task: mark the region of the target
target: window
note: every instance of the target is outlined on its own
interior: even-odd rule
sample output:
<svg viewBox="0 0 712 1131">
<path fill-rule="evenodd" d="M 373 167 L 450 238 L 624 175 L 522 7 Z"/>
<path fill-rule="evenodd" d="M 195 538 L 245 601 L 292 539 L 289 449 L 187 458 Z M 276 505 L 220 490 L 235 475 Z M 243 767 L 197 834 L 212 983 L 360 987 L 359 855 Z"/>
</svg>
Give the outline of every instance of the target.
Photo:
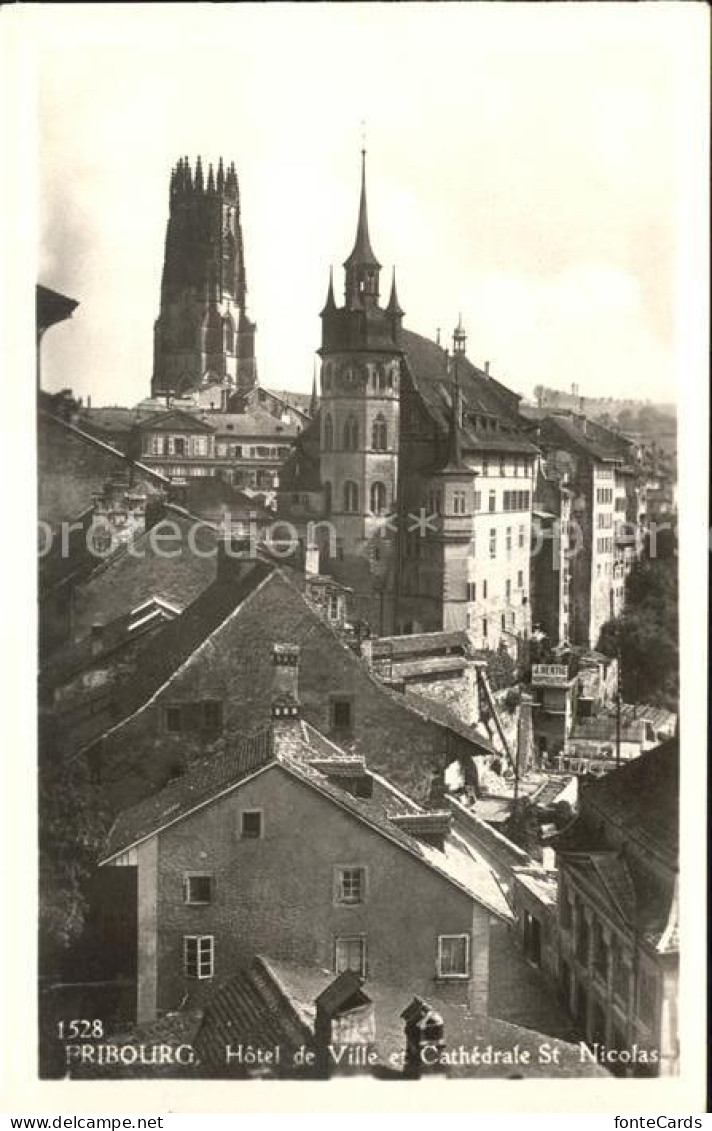
<svg viewBox="0 0 712 1131">
<path fill-rule="evenodd" d="M 488 622 L 486 616 L 482 622 L 482 632 L 483 638 L 487 638 L 488 634 Z"/>
<path fill-rule="evenodd" d="M 489 474 L 489 464 L 487 459 L 483 457 L 482 466 L 482 473 L 483 477 L 487 477 Z"/>
<path fill-rule="evenodd" d="M 386 488 L 383 483 L 377 481 L 372 484 L 370 492 L 370 505 L 371 513 L 375 515 L 380 515 L 386 511 Z"/>
<path fill-rule="evenodd" d="M 462 935 L 442 935 L 438 937 L 437 973 L 439 978 L 469 978 L 469 937 L 466 933 Z"/>
<path fill-rule="evenodd" d="M 525 526 L 521 525 L 520 524 L 518 532 L 518 544 L 519 548 L 524 548 L 525 544 Z"/>
<path fill-rule="evenodd" d="M 183 936 L 183 959 L 184 975 L 191 978 L 204 979 L 211 978 L 214 973 L 214 936 Z"/>
<path fill-rule="evenodd" d="M 344 731 L 348 731 L 352 729 L 352 700 L 348 697 L 341 696 L 337 697 L 332 697 L 330 704 L 330 724 L 332 730 Z"/>
<path fill-rule="evenodd" d="M 507 579 L 505 583 L 505 596 L 508 603 L 511 599 L 511 580 Z"/>
<path fill-rule="evenodd" d="M 335 621 L 339 619 L 339 610 L 340 604 L 338 594 L 331 594 L 328 599 L 328 613 L 329 619 Z"/>
<path fill-rule="evenodd" d="M 363 935 L 353 937 L 342 937 L 334 939 L 334 972 L 338 974 L 348 970 L 354 971 L 362 977 L 366 977 L 367 969 L 367 956 L 366 939 Z"/>
<path fill-rule="evenodd" d="M 474 491 L 473 508 L 474 511 L 479 511 L 481 508 L 481 491 Z"/>
<path fill-rule="evenodd" d="M 331 363 L 327 362 L 324 366 L 322 372 L 322 387 L 324 392 L 330 391 L 332 379 L 332 370 Z"/>
<path fill-rule="evenodd" d="M 346 481 L 343 488 L 344 510 L 347 513 L 357 513 L 359 508 L 358 495 L 358 485 L 352 481 Z"/>
<path fill-rule="evenodd" d="M 372 426 L 372 448 L 375 450 L 385 451 L 387 448 L 387 427 L 385 419 L 383 415 L 379 413 L 374 420 Z"/>
<path fill-rule="evenodd" d="M 505 478 L 506 474 L 506 463 L 504 458 L 500 456 L 500 476 Z"/>
<path fill-rule="evenodd" d="M 488 592 L 488 586 L 486 578 L 482 583 L 483 589 L 483 599 L 487 600 Z"/>
<path fill-rule="evenodd" d="M 335 867 L 335 890 L 334 901 L 339 904 L 354 905 L 364 903 L 366 894 L 366 871 L 364 867 L 359 866 Z"/>
<path fill-rule="evenodd" d="M 324 437 L 323 442 L 325 451 L 331 451 L 333 448 L 333 421 L 330 413 L 326 413 L 324 421 Z"/>
<path fill-rule="evenodd" d="M 332 510 L 332 485 L 330 481 L 325 481 L 324 486 L 324 510 L 326 515 L 330 515 Z"/>
<path fill-rule="evenodd" d="M 489 545 L 489 554 L 490 558 L 496 558 L 496 545 L 497 533 L 496 528 L 490 528 Z"/>
<path fill-rule="evenodd" d="M 503 614 L 501 614 L 501 626 L 502 630 L 506 630 L 506 616 L 503 612 Z"/>
<path fill-rule="evenodd" d="M 453 514 L 458 515 L 464 515 L 466 507 L 466 495 L 464 491 L 456 490 L 453 493 Z"/>
<path fill-rule="evenodd" d="M 467 594 L 467 602 L 476 602 L 476 583 L 472 582 L 468 582 L 466 590 Z"/>
<path fill-rule="evenodd" d="M 262 810 L 245 810 L 241 812 L 240 835 L 242 839 L 260 839 L 263 835 Z"/>
<path fill-rule="evenodd" d="M 489 512 L 491 513 L 495 511 L 496 507 L 496 494 L 495 490 L 490 490 L 489 495 Z"/>
<path fill-rule="evenodd" d="M 356 451 L 358 448 L 358 423 L 355 416 L 351 415 L 347 419 L 344 425 L 343 434 L 343 448 L 347 451 Z"/>
<path fill-rule="evenodd" d="M 517 584 L 520 589 L 524 587 L 524 578 L 523 571 L 519 569 L 517 576 Z"/>
<path fill-rule="evenodd" d="M 507 553 L 511 553 L 512 545 L 512 528 L 507 526 L 506 531 L 506 549 Z"/>
<path fill-rule="evenodd" d="M 181 437 L 175 437 L 173 443 L 173 453 L 177 456 L 185 456 L 185 439 Z"/>
<path fill-rule="evenodd" d="M 194 905 L 205 905 L 211 903 L 212 897 L 212 875 L 204 873 L 189 873 L 184 876 L 183 885 L 183 891 L 184 903 Z"/>
<path fill-rule="evenodd" d="M 177 733 L 182 730 L 182 721 L 181 708 L 177 706 L 166 707 L 165 716 L 165 727 L 168 732 Z"/>
</svg>

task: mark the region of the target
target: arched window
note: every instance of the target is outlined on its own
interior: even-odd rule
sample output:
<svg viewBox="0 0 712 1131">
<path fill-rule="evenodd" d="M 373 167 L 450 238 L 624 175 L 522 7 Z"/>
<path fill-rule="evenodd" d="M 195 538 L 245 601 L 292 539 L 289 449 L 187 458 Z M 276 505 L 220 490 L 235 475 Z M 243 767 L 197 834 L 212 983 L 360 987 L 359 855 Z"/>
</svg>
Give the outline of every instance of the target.
<svg viewBox="0 0 712 1131">
<path fill-rule="evenodd" d="M 330 481 L 326 481 L 324 484 L 324 504 L 325 514 L 330 515 L 332 510 L 332 485 Z"/>
<path fill-rule="evenodd" d="M 385 419 L 383 415 L 379 413 L 374 420 L 372 426 L 372 449 L 382 451 L 387 449 L 387 427 Z"/>
<path fill-rule="evenodd" d="M 386 373 L 383 364 L 379 363 L 376 367 L 375 380 L 375 387 L 380 391 L 384 391 L 386 388 Z"/>
<path fill-rule="evenodd" d="M 330 362 L 328 362 L 323 366 L 322 373 L 322 391 L 327 392 L 331 390 L 332 376 L 332 367 Z"/>
<path fill-rule="evenodd" d="M 357 513 L 359 505 L 358 500 L 358 484 L 352 481 L 346 481 L 343 488 L 344 510 L 347 513 Z"/>
<path fill-rule="evenodd" d="M 344 425 L 343 436 L 343 448 L 347 451 L 356 451 L 358 448 L 358 423 L 355 416 L 350 415 L 347 419 Z"/>
<path fill-rule="evenodd" d="M 333 448 L 333 441 L 334 437 L 333 430 L 333 421 L 330 413 L 325 414 L 324 424 L 323 445 L 325 451 L 331 451 Z"/>
<path fill-rule="evenodd" d="M 386 511 L 386 488 L 384 483 L 377 481 L 371 485 L 370 494 L 370 509 L 372 514 L 379 515 Z"/>
<path fill-rule="evenodd" d="M 223 320 L 223 347 L 226 352 L 232 353 L 234 346 L 234 327 L 232 319 L 228 314 Z"/>
</svg>

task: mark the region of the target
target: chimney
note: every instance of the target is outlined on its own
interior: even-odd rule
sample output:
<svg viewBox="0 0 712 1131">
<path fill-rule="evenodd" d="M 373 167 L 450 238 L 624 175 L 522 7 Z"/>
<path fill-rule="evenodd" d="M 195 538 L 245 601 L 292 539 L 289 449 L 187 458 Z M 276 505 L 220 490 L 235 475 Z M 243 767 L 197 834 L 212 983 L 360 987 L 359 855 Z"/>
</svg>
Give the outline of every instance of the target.
<svg viewBox="0 0 712 1131">
<path fill-rule="evenodd" d="M 228 532 L 224 532 L 218 536 L 216 580 L 219 583 L 240 583 L 254 568 L 256 557 L 251 536 Z"/>
<path fill-rule="evenodd" d="M 307 544 L 305 555 L 305 575 L 309 577 L 319 576 L 320 557 L 318 545 L 314 543 Z"/>
<path fill-rule="evenodd" d="M 490 362 L 491 361 L 487 360 L 484 363 L 484 372 L 486 376 L 489 376 L 490 372 Z"/>
<path fill-rule="evenodd" d="M 87 396 L 86 405 L 87 409 L 91 409 L 91 396 L 89 393 Z"/>
<path fill-rule="evenodd" d="M 552 872 L 556 871 L 556 856 L 554 848 L 550 846 L 546 846 L 542 848 L 542 867 L 547 872 Z"/>
<path fill-rule="evenodd" d="M 441 810 L 445 807 L 446 803 L 445 775 L 443 769 L 434 769 L 432 773 L 427 805 L 430 809 L 437 810 Z"/>
<path fill-rule="evenodd" d="M 420 998 L 415 996 L 400 1016 L 404 1023 L 406 1044 L 404 1066 L 404 1076 L 411 1079 L 418 1079 L 424 1074 L 445 1073 L 445 1067 L 441 1062 L 441 1055 L 445 1049 L 444 1024 L 442 1017 Z"/>
<path fill-rule="evenodd" d="M 348 970 L 339 974 L 316 999 L 314 1032 L 318 1076 L 325 1078 L 335 1074 L 350 1075 L 362 1073 L 371 1069 L 378 1059 L 375 1047 L 375 1018 L 373 1002 L 363 989 L 363 979 L 354 971 Z"/>
<path fill-rule="evenodd" d="M 298 645 L 283 643 L 274 643 L 273 648 L 272 711 L 273 718 L 289 717 L 294 718 L 299 716 L 299 705 L 298 688 L 300 649 Z"/>
<path fill-rule="evenodd" d="M 95 623 L 91 625 L 91 650 L 93 657 L 101 654 L 103 647 L 103 643 L 104 625 L 101 623 Z"/>
</svg>

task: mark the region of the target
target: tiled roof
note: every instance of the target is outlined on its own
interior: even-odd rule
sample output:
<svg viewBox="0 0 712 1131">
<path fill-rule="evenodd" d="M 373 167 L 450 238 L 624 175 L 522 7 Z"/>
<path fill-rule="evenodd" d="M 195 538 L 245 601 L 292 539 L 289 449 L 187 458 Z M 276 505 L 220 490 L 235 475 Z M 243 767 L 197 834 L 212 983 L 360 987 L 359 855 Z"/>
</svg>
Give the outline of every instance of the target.
<svg viewBox="0 0 712 1131">
<path fill-rule="evenodd" d="M 107 860 L 154 834 L 162 828 L 183 818 L 197 807 L 216 798 L 224 790 L 231 789 L 273 760 L 271 735 L 268 730 L 245 738 L 231 751 L 205 759 L 192 766 L 190 770 L 135 806 L 121 812 L 112 826 L 105 846 L 103 859 Z"/>
<path fill-rule="evenodd" d="M 614 441 L 613 434 L 605 435 L 608 430 L 590 427 L 590 422 L 586 422 L 587 433 L 570 417 L 563 415 L 549 415 L 541 422 L 539 430 L 539 441 L 543 444 L 557 444 L 564 448 L 571 445 L 577 450 L 597 460 L 608 462 L 613 461 L 621 461 L 623 457 L 620 444 Z"/>
<path fill-rule="evenodd" d="M 87 633 L 92 623 L 111 620 L 124 614 L 126 608 L 134 608 L 156 595 L 179 609 L 184 609 L 212 584 L 216 575 L 216 551 L 218 535 L 213 528 L 181 508 L 168 504 L 162 518 L 152 529 L 137 537 L 130 548 L 124 547 L 103 563 L 94 559 L 91 573 L 75 592 L 75 632 L 79 638 Z M 198 553 L 192 551 L 188 538 L 192 530 Z M 173 541 L 160 542 L 164 533 L 169 540 L 172 534 L 177 535 Z M 162 544 L 170 548 L 170 554 L 159 553 Z"/>
<path fill-rule="evenodd" d="M 460 355 L 457 360 L 459 385 L 465 413 L 481 414 L 497 418 L 498 430 L 490 435 L 483 434 L 465 425 L 460 431 L 463 454 L 469 451 L 508 451 L 534 454 L 538 450 L 522 432 L 518 410 L 519 396 L 476 367 L 465 357 Z M 453 359 L 437 344 L 411 331 L 402 330 L 402 343 L 411 377 L 430 414 L 444 433 L 448 431 L 451 417 L 450 394 L 454 379 Z"/>
<path fill-rule="evenodd" d="M 297 424 L 283 422 L 260 406 L 255 406 L 242 413 L 212 413 L 204 415 L 219 437 L 237 436 L 282 438 L 287 441 L 298 434 Z"/>
<path fill-rule="evenodd" d="M 136 670 L 124 681 L 112 686 L 109 692 L 97 697 L 94 711 L 87 711 L 85 703 L 80 713 L 70 712 L 55 720 L 57 744 L 66 753 L 77 753 L 140 709 L 195 650 L 270 575 L 271 567 L 260 561 L 255 561 L 249 573 L 238 582 L 214 583 L 179 617 L 169 623 L 151 638 L 140 654 Z"/>
<path fill-rule="evenodd" d="M 203 1025 L 194 1039 L 206 1069 L 218 1076 L 235 1075 L 225 1066 L 225 1045 L 238 1045 L 244 1032 L 270 1033 L 267 1048 L 275 1043 L 275 1034 L 282 1033 L 289 1051 L 301 1033 L 307 1033 L 304 1043 L 314 1048 L 315 1002 L 334 981 L 334 973 L 316 966 L 309 967 L 269 956 L 258 956 L 250 969 L 216 990 L 205 1010 Z M 435 993 L 427 993 L 427 1004 L 443 1018 L 446 1048 L 453 1050 L 491 1047 L 497 1050 L 529 1054 L 521 1064 L 449 1064 L 444 1071 L 445 1076 L 482 1078 L 552 1077 L 551 1065 L 541 1064 L 540 1049 L 545 1041 L 555 1051 L 558 1077 L 603 1077 L 608 1075 L 601 1067 L 582 1060 L 579 1045 L 499 1019 L 474 1013 L 464 1004 L 456 1003 Z M 406 988 L 369 979 L 362 983 L 361 992 L 374 1005 L 375 1049 L 378 1059 L 374 1074 L 397 1076 L 396 1066 L 405 1049 L 403 1013 L 421 987 Z M 282 1064 L 272 1075 L 285 1075 Z"/>
<path fill-rule="evenodd" d="M 499 917 L 509 919 L 510 912 L 500 888 L 487 866 L 453 842 L 447 842 L 443 851 L 424 844 L 394 824 L 389 816 L 423 811 L 382 778 L 377 778 L 377 787 L 370 798 L 358 798 L 336 785 L 312 764 L 313 754 L 324 755 L 316 729 L 301 721 L 298 727 L 275 728 L 274 732 L 265 731 L 239 743 L 233 751 L 204 760 L 153 796 L 121 813 L 111 829 L 103 859 L 108 860 L 168 825 L 180 820 L 199 806 L 209 803 L 226 790 L 235 788 L 254 772 L 269 765 L 280 768 L 319 792 L 455 884 Z"/>
<path fill-rule="evenodd" d="M 497 752 L 487 737 L 482 736 L 475 727 L 463 721 L 450 706 L 444 703 L 406 688 L 403 698 L 406 705 L 416 713 L 429 720 L 437 723 L 463 738 L 474 745 L 480 748 L 482 754 L 497 754 Z"/>
<path fill-rule="evenodd" d="M 465 653 L 469 652 L 469 639 L 464 631 L 422 633 L 388 637 L 378 637 L 371 640 L 371 649 L 374 659 L 391 657 L 395 660 L 402 657 L 415 658 L 415 655 L 422 656 L 440 652 Z"/>
<path fill-rule="evenodd" d="M 644 754 L 598 781 L 588 784 L 582 794 L 582 805 L 584 809 L 599 813 L 631 834 L 647 836 L 674 866 L 677 862 L 679 823 L 679 741 L 672 739 Z"/>
</svg>

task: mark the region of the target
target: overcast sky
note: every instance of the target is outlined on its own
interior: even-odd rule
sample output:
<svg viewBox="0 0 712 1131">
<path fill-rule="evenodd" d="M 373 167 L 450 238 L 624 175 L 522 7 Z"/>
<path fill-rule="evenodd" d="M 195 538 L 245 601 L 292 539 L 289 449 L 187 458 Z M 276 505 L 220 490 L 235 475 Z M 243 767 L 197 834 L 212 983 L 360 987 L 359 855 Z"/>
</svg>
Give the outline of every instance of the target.
<svg viewBox="0 0 712 1131">
<path fill-rule="evenodd" d="M 406 325 L 432 338 L 438 326 L 449 336 L 462 310 L 470 357 L 526 396 L 538 382 L 567 389 L 576 381 L 582 393 L 670 400 L 675 397 L 675 269 L 686 184 L 679 160 L 690 137 L 690 92 L 706 90 L 704 70 L 693 88 L 695 43 L 704 37 L 705 5 L 623 4 L 268 5 L 227 7 L 194 4 L 176 7 L 37 7 L 40 81 L 39 279 L 81 302 L 71 322 L 50 330 L 42 351 L 45 388 L 71 387 L 97 404 L 134 403 L 149 393 L 171 167 L 181 154 L 236 162 L 240 181 L 250 310 L 258 325 L 258 365 L 262 384 L 309 390 L 330 263 L 341 291 L 341 265 L 353 243 L 358 199 L 360 121 L 367 122 L 369 214 L 373 247 L 388 274 L 395 263 Z"/>
</svg>

